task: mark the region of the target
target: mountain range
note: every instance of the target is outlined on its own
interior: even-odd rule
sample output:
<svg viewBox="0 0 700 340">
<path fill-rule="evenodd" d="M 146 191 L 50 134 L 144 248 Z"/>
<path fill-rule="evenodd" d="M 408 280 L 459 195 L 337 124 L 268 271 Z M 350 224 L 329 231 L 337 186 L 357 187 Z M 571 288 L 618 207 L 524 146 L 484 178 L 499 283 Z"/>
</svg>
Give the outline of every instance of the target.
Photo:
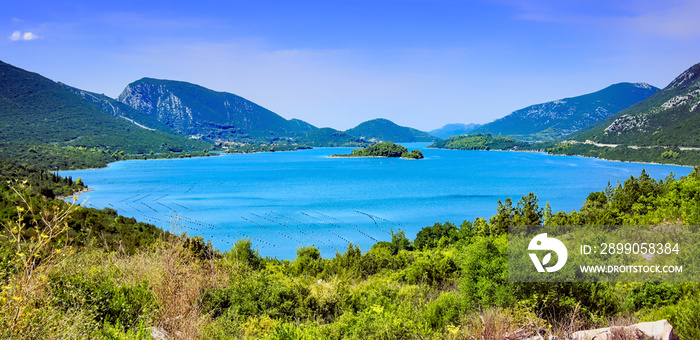
<svg viewBox="0 0 700 340">
<path fill-rule="evenodd" d="M 116 109 L 110 114 L 106 114 L 100 100 L 92 101 L 92 96 L 86 93 L 84 97 L 76 94 L 75 90 L 37 74 L 0 62 L 0 143 L 30 143 L 90 148 L 100 148 L 106 150 L 120 150 L 134 153 L 197 150 L 209 148 L 211 144 L 142 127 L 128 120 Z"/>
<path fill-rule="evenodd" d="M 570 139 L 584 142 L 588 140 L 599 143 L 628 145 L 633 146 L 665 146 L 688 147 L 700 147 L 700 63 L 689 68 L 672 81 L 669 85 L 648 98 L 593 125 Z"/>
<path fill-rule="evenodd" d="M 318 127 L 298 119 L 287 119 L 257 104 L 231 93 L 214 91 L 195 84 L 178 81 L 143 78 L 128 85 L 116 99 L 56 82 L 34 73 L 0 62 L 0 155 L 24 153 L 49 147 L 54 151 L 67 147 L 74 153 L 86 148 L 98 155 L 122 152 L 133 154 L 207 150 L 213 148 L 215 143 L 227 145 L 245 144 L 286 145 L 286 149 L 304 146 L 363 146 L 380 141 L 403 142 L 434 142 L 443 137 L 473 132 L 498 136 L 508 136 L 527 141 L 571 140 L 581 142 L 620 144 L 638 146 L 669 146 L 700 147 L 700 117 L 697 113 L 700 102 L 700 64 L 691 67 L 662 90 L 644 83 L 619 83 L 590 94 L 529 106 L 483 126 L 458 124 L 450 124 L 429 133 L 398 125 L 386 119 L 372 119 L 346 131 Z M 46 155 L 33 155 L 38 159 Z"/>
<path fill-rule="evenodd" d="M 371 140 L 394 141 L 409 141 L 420 140 L 428 135 L 417 130 L 398 126 L 385 120 L 381 123 L 389 130 L 365 129 L 361 123 L 358 130 L 367 132 L 360 137 L 330 128 L 318 128 L 307 122 L 297 119 L 286 119 L 263 107 L 234 94 L 214 91 L 195 84 L 177 81 L 144 78 L 128 85 L 117 99 L 66 85 L 0 61 L 0 157 L 29 161 L 53 168 L 104 166 L 109 161 L 129 158 L 139 154 L 155 155 L 172 152 L 200 152 L 214 148 L 214 144 L 227 146 L 244 145 L 285 145 L 280 149 L 287 150 L 307 146 L 369 146 Z"/>
<path fill-rule="evenodd" d="M 121 103 L 141 112 L 143 116 L 167 126 L 172 131 L 183 136 L 195 136 L 211 140 L 232 140 L 286 138 L 298 137 L 307 132 L 317 128 L 301 120 L 288 120 L 263 107 L 234 94 L 214 91 L 195 84 L 178 81 L 143 78 L 135 82 L 128 84 L 117 99 Z"/>
<path fill-rule="evenodd" d="M 472 123 L 468 124 L 455 123 L 453 124 L 447 124 L 440 128 L 427 132 L 431 135 L 437 137 L 441 139 L 446 139 L 454 136 L 467 134 L 473 131 L 481 126 L 481 124 L 476 124 Z"/>
<path fill-rule="evenodd" d="M 532 142 L 550 141 L 570 135 L 612 115 L 656 93 L 660 89 L 645 83 L 618 83 L 596 92 L 576 97 L 561 99 L 545 103 L 529 106 L 518 110 L 500 119 L 477 128 L 474 132 L 513 137 L 517 139 Z"/>
</svg>

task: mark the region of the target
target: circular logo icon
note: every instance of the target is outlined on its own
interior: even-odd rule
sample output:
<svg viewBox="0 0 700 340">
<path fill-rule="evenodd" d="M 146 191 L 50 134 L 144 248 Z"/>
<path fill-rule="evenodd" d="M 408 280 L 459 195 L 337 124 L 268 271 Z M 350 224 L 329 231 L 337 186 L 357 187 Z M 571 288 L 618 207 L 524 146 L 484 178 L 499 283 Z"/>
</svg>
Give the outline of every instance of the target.
<svg viewBox="0 0 700 340">
<path fill-rule="evenodd" d="M 568 252 L 564 244 L 559 239 L 548 237 L 546 233 L 542 233 L 535 236 L 530 242 L 528 246 L 528 250 L 540 250 L 551 251 L 556 253 L 558 259 L 556 264 L 552 266 L 544 267 L 550 262 L 552 253 L 548 253 L 540 260 L 535 253 L 528 253 L 539 273 L 540 272 L 555 272 L 561 269 L 566 264 L 568 256 Z"/>
</svg>

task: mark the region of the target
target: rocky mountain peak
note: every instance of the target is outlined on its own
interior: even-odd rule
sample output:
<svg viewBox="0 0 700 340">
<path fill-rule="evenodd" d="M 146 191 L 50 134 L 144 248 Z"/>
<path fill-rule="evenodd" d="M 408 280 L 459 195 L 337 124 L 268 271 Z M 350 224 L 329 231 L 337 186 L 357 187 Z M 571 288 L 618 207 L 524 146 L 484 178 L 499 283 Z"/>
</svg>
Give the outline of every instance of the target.
<svg viewBox="0 0 700 340">
<path fill-rule="evenodd" d="M 700 77 L 700 63 L 693 66 L 685 71 L 671 82 L 668 87 L 671 88 L 679 89 L 694 85 L 696 86 L 700 85 L 700 82 L 697 81 Z"/>
</svg>

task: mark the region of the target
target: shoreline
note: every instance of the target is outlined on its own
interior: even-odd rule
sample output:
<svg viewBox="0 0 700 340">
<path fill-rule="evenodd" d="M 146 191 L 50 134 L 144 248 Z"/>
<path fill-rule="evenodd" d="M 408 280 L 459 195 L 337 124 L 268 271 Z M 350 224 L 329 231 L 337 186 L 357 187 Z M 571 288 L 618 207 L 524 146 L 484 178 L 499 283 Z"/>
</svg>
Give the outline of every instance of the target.
<svg viewBox="0 0 700 340">
<path fill-rule="evenodd" d="M 64 200 L 68 198 L 75 197 L 76 197 L 82 194 L 96 190 L 93 188 L 85 188 L 85 189 L 75 192 L 68 196 L 57 195 L 55 198 L 55 199 Z"/>
<path fill-rule="evenodd" d="M 377 156 L 356 156 L 336 155 L 328 155 L 330 156 L 326 156 L 326 158 L 378 158 L 389 159 L 394 158 L 410 160 L 417 160 L 416 158 L 400 157 Z"/>
<path fill-rule="evenodd" d="M 555 154 L 549 153 L 545 151 L 531 150 L 484 150 L 466 150 L 460 149 L 438 148 L 428 148 L 426 149 L 441 150 L 468 151 L 485 151 L 490 152 L 494 151 L 501 152 L 517 152 L 534 153 L 538 153 L 552 156 L 577 157 L 592 158 L 606 161 L 610 161 L 628 163 L 648 164 L 657 165 L 676 166 L 694 168 L 694 165 L 690 165 L 670 163 L 663 163 L 648 161 L 636 161 L 613 159 L 584 155 L 574 154 L 570 155 L 564 154 Z"/>
</svg>

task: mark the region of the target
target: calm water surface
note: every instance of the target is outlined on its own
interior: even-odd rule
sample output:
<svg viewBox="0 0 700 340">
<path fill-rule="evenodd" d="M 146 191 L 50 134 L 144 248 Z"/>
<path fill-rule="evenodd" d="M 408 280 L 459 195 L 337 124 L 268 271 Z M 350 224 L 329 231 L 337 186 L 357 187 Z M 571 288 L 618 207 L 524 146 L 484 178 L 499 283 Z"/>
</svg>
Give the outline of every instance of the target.
<svg viewBox="0 0 700 340">
<path fill-rule="evenodd" d="M 589 193 L 603 190 L 608 182 L 612 184 L 640 174 L 643 168 L 655 179 L 662 179 L 672 172 L 678 177 L 688 175 L 690 167 L 614 162 L 590 158 L 555 156 L 537 153 L 489 151 L 466 151 L 423 149 L 427 143 L 405 144 L 410 149 L 421 148 L 426 158 L 422 160 L 375 158 L 327 158 L 330 154 L 351 152 L 352 148 L 320 148 L 293 152 L 246 154 L 203 158 L 116 162 L 105 169 L 62 172 L 75 178 L 79 177 L 95 190 L 80 196 L 79 201 L 98 208 L 108 207 L 117 209 L 119 213 L 173 231 L 203 236 L 221 250 L 228 250 L 238 238 L 250 238 L 263 256 L 293 259 L 299 246 L 316 245 L 327 258 L 346 249 L 349 241 L 366 251 L 377 241 L 389 240 L 391 231 L 404 230 L 410 239 L 423 227 L 447 220 L 456 224 L 479 217 L 488 218 L 495 214 L 497 201 L 510 197 L 516 202 L 531 191 L 538 196 L 542 208 L 548 201 L 554 211 L 578 210 Z"/>
</svg>

